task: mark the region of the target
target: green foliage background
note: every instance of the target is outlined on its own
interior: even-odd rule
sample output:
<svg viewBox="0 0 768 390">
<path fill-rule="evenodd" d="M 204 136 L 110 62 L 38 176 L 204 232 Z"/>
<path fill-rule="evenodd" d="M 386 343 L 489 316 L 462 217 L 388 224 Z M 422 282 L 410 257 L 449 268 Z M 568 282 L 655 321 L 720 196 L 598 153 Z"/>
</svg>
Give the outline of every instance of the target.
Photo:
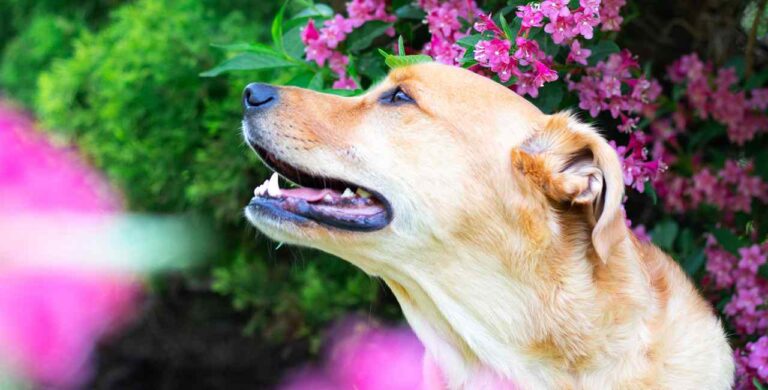
<svg viewBox="0 0 768 390">
<path fill-rule="evenodd" d="M 240 133 L 242 88 L 251 80 L 295 84 L 292 73 L 277 71 L 245 72 L 212 79 L 198 75 L 226 58 L 227 52 L 210 44 L 257 40 L 269 37 L 269 24 L 280 3 L 272 2 L 184 0 L 140 0 L 132 2 L 100 0 L 61 2 L 16 0 L 0 3 L 0 14 L 12 16 L 13 23 L 0 26 L 0 92 L 27 107 L 55 137 L 75 146 L 123 192 L 127 207 L 133 211 L 160 213 L 192 213 L 208 220 L 218 233 L 220 251 L 203 268 L 187 272 L 186 283 L 215 291 L 230 298 L 233 308 L 251 316 L 245 331 L 276 343 L 300 339 L 321 333 L 319 329 L 342 314 L 356 309 L 366 312 L 375 309 L 395 316 L 398 310 L 383 296 L 380 284 L 344 263 L 317 252 L 280 248 L 260 237 L 243 219 L 242 208 L 251 196 L 252 188 L 268 174 L 243 142 Z M 151 287 L 161 296 L 165 290 L 163 276 L 152 279 Z M 286 50 L 302 51 L 301 43 L 286 41 Z M 309 341 L 316 349 L 318 336 Z M 289 35 L 298 38 L 298 29 Z"/>
</svg>

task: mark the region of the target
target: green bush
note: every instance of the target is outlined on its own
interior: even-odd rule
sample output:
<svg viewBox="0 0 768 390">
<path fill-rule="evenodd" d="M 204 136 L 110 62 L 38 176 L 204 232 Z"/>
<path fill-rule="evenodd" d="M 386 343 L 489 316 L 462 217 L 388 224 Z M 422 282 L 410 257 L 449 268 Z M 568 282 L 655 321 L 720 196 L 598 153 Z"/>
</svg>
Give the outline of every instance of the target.
<svg viewBox="0 0 768 390">
<path fill-rule="evenodd" d="M 33 17 L 26 28 L 21 31 L 14 39 L 10 41 L 3 51 L 0 64 L 0 87 L 7 93 L 28 106 L 32 106 L 36 93 L 35 87 L 38 75 L 48 67 L 53 59 L 69 56 L 72 51 L 72 41 L 86 28 L 81 20 L 73 19 L 68 19 L 58 15 L 40 14 Z"/>
<path fill-rule="evenodd" d="M 266 35 L 274 4 L 264 7 L 250 7 L 249 14 L 237 11 L 227 12 L 220 4 L 188 0 L 141 0 L 115 10 L 109 24 L 97 32 L 84 32 L 74 43 L 72 57 L 57 61 L 39 77 L 36 110 L 44 125 L 66 136 L 122 190 L 130 209 L 153 212 L 194 212 L 210 218 L 220 234 L 223 251 L 210 261 L 214 266 L 212 289 L 232 297 L 236 309 L 253 313 L 250 329 L 280 340 L 319 334 L 318 329 L 343 312 L 356 308 L 369 311 L 380 290 L 379 283 L 358 272 L 350 265 L 316 252 L 280 249 L 275 251 L 265 240 L 257 240 L 253 230 L 243 219 L 242 208 L 250 197 L 254 186 L 267 177 L 267 172 L 243 143 L 240 131 L 242 88 L 252 80 L 288 83 L 295 75 L 280 71 L 246 72 L 221 78 L 200 78 L 199 73 L 212 67 L 227 54 L 209 45 L 218 42 L 254 41 Z"/>
</svg>

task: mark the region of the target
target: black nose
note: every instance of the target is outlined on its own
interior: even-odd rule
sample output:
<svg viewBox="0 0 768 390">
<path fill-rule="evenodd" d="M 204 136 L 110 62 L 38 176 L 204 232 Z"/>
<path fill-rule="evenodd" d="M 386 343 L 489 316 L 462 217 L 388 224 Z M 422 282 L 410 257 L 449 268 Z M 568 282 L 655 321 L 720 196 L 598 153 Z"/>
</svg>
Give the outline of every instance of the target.
<svg viewBox="0 0 768 390">
<path fill-rule="evenodd" d="M 256 83 L 251 83 L 246 86 L 243 95 L 243 104 L 245 109 L 265 109 L 272 106 L 276 103 L 278 97 L 277 90 L 275 87 L 266 84 Z"/>
</svg>

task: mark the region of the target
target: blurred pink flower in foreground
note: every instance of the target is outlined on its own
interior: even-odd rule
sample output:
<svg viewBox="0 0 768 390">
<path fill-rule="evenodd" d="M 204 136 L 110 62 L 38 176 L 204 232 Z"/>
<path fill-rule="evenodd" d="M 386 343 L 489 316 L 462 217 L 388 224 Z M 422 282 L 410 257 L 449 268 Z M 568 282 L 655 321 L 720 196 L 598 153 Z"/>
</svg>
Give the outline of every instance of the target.
<svg viewBox="0 0 768 390">
<path fill-rule="evenodd" d="M 281 386 L 280 390 L 327 390 L 346 389 L 369 390 L 404 390 L 421 389 L 423 348 L 414 334 L 406 327 L 390 328 L 380 327 L 358 320 L 347 320 L 332 328 L 322 366 L 305 368 L 291 376 L 288 381 Z"/>
<path fill-rule="evenodd" d="M 436 362 L 425 350 L 416 336 L 407 326 L 391 327 L 380 326 L 367 321 L 352 318 L 342 321 L 332 329 L 326 341 L 327 346 L 323 355 L 321 365 L 306 367 L 294 373 L 278 388 L 282 390 L 441 390 L 446 388 L 442 373 Z M 513 382 L 501 379 L 489 369 L 481 368 L 471 374 L 462 388 L 472 389 L 515 390 L 519 389 Z"/>
<path fill-rule="evenodd" d="M 128 277 L 91 272 L 65 271 L 25 266 L 23 259 L 6 258 L 6 254 L 0 257 L 0 361 L 22 377 L 42 385 L 57 388 L 74 388 L 86 380 L 88 358 L 98 338 L 110 331 L 130 313 L 140 290 Z M 101 178 L 75 157 L 73 152 L 54 147 L 36 131 L 30 119 L 0 102 L 0 219 L 29 215 L 42 215 L 52 213 L 85 213 L 91 215 L 110 214 L 119 210 L 121 202 Z M 40 247 L 57 238 L 41 235 L 38 240 Z M 52 265 L 60 259 L 51 259 Z"/>
</svg>

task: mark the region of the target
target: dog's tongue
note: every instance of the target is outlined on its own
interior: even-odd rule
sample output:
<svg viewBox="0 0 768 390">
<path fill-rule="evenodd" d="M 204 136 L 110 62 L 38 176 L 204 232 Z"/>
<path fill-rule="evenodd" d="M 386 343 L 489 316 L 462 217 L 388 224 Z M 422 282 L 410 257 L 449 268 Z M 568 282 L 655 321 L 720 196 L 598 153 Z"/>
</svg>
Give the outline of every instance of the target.
<svg viewBox="0 0 768 390">
<path fill-rule="evenodd" d="M 340 197 L 340 195 L 335 191 L 331 189 L 319 189 L 300 187 L 302 188 L 281 189 L 282 195 L 290 197 L 303 199 L 309 202 L 317 202 L 324 198 L 327 194 L 334 198 Z"/>
</svg>

